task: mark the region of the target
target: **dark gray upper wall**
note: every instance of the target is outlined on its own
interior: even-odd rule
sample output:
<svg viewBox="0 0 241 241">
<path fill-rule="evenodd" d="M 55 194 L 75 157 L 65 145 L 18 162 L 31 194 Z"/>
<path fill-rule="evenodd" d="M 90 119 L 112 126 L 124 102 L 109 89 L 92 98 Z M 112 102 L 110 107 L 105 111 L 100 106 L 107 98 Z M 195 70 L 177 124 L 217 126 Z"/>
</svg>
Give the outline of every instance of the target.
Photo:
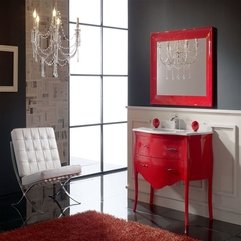
<svg viewBox="0 0 241 241">
<path fill-rule="evenodd" d="M 25 92 L 26 83 L 25 78 L 25 0 L 10 0 L 6 1 L 2 1 L 0 9 L 0 45 L 7 45 L 18 46 L 18 92 L 0 92 L 0 148 L 0 196 L 19 191 L 19 189 L 14 172 L 11 160 L 10 149 L 10 133 L 13 128 L 19 127 L 23 127 L 26 125 Z M 0 70 L 1 71 L 11 71 L 10 67 L 6 66 L 6 68 Z"/>
<path fill-rule="evenodd" d="M 133 106 L 150 106 L 149 94 L 150 90 L 149 86 L 150 80 L 150 32 L 160 32 L 168 30 L 173 30 L 212 26 L 215 28 L 214 41 L 215 46 L 214 79 L 214 108 L 240 110 L 241 108 L 241 30 L 240 26 L 241 16 L 241 0 L 235 0 L 231 1 L 223 0 L 152 0 L 129 0 L 129 84 L 128 105 Z"/>
</svg>

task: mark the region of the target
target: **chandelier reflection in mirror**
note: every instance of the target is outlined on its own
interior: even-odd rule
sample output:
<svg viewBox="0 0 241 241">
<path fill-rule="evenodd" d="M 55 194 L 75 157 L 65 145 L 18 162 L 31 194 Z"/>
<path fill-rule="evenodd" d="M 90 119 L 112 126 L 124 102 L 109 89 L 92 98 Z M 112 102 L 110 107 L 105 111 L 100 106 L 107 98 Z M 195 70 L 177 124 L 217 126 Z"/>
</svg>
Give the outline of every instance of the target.
<svg viewBox="0 0 241 241">
<path fill-rule="evenodd" d="M 184 39 L 186 40 L 165 41 L 161 42 L 157 42 L 157 46 L 159 59 L 156 61 L 160 60 L 163 65 L 165 70 L 163 74 L 164 74 L 166 79 L 168 79 L 170 74 L 172 79 L 190 79 L 191 77 L 190 66 L 196 61 L 198 54 L 198 40 L 196 39 L 188 39 L 190 40 Z"/>
<path fill-rule="evenodd" d="M 79 57 L 80 35 L 79 21 L 78 17 L 75 31 L 73 38 L 75 38 L 74 42 L 70 47 L 70 41 L 65 34 L 62 25 L 61 13 L 55 8 L 53 8 L 51 23 L 48 30 L 44 33 L 40 32 L 39 27 L 40 18 L 35 9 L 33 15 L 33 28 L 31 34 L 31 40 L 33 52 L 33 57 L 36 62 L 40 61 L 41 67 L 41 76 L 45 78 L 45 65 L 49 66 L 53 66 L 53 75 L 56 79 L 58 76 L 58 66 L 62 66 L 66 65 L 73 56 L 77 53 L 77 62 Z"/>
</svg>

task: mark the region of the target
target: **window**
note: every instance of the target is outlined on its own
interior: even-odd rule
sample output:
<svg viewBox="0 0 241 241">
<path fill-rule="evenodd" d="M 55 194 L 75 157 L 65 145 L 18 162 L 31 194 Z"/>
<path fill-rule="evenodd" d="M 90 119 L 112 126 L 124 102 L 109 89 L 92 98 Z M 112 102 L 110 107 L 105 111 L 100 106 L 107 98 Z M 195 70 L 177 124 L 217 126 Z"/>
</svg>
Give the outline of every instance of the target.
<svg viewBox="0 0 241 241">
<path fill-rule="evenodd" d="M 69 21 L 70 37 L 74 34 L 77 18 L 79 18 L 81 33 L 81 44 L 79 52 L 79 62 L 76 56 L 70 60 L 70 79 L 69 88 L 70 110 L 70 164 L 81 164 L 83 169 L 83 175 L 109 171 L 127 167 L 127 92 L 128 70 L 128 16 L 127 12 L 128 0 L 69 0 Z"/>
</svg>

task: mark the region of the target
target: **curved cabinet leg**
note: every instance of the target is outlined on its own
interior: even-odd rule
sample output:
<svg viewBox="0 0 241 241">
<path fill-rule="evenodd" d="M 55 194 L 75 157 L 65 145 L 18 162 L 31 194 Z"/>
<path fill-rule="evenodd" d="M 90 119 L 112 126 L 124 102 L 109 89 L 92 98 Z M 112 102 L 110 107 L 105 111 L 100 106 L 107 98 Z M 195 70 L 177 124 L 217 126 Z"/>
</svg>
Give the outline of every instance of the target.
<svg viewBox="0 0 241 241">
<path fill-rule="evenodd" d="M 209 219 L 212 220 L 213 220 L 213 215 L 212 200 L 212 178 L 209 178 L 208 181 L 208 199 L 209 215 Z"/>
<path fill-rule="evenodd" d="M 154 193 L 154 189 L 151 185 L 150 188 L 150 201 L 149 199 L 150 210 L 153 210 L 153 205 Z"/>
<path fill-rule="evenodd" d="M 188 215 L 189 209 L 188 211 L 189 203 L 189 180 L 185 180 L 185 191 L 184 196 L 185 194 L 184 198 L 185 204 L 184 212 L 185 212 L 184 218 L 185 234 L 189 233 L 188 232 L 189 220 L 188 216 L 190 215 Z"/>
<path fill-rule="evenodd" d="M 135 197 L 133 211 L 136 212 L 137 203 L 138 199 L 138 172 L 135 171 L 134 174 L 135 190 Z"/>
</svg>

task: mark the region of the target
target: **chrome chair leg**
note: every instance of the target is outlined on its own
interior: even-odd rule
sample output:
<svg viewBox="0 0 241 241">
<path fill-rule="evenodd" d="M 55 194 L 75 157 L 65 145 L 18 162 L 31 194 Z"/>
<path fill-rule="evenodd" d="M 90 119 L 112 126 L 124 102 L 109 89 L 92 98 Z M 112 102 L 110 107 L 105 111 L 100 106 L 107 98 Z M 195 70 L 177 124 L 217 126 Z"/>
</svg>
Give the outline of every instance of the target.
<svg viewBox="0 0 241 241">
<path fill-rule="evenodd" d="M 82 203 L 74 199 L 66 189 L 65 186 L 69 181 L 68 179 L 64 184 L 62 183 L 60 183 L 61 186 L 65 193 L 72 201 L 76 202 L 77 205 Z"/>
<path fill-rule="evenodd" d="M 58 192 L 54 195 L 56 199 L 56 197 L 59 195 L 60 195 L 62 189 L 66 195 L 73 201 L 78 205 L 82 203 L 78 201 L 73 198 L 68 191 L 65 186 L 68 184 L 71 179 L 70 177 L 68 180 L 67 180 L 63 183 L 60 181 L 58 182 L 60 185 L 61 186 Z"/>
<path fill-rule="evenodd" d="M 57 205 L 59 208 L 61 212 L 62 213 L 58 216 L 60 217 L 65 216 L 65 211 L 72 207 L 72 206 L 79 205 L 82 203 L 78 201 L 72 197 L 66 188 L 66 186 L 69 182 L 72 179 L 70 178 L 63 183 L 60 181 L 57 183 L 61 186 L 60 187 L 58 191 L 57 193 L 56 190 L 56 184 L 54 184 L 54 191 L 52 196 L 49 196 Z M 57 198 L 61 193 L 62 189 L 64 191 L 65 195 L 69 197 L 71 200 L 75 202 L 75 203 L 69 205 L 65 207 L 62 207 L 57 199 Z"/>
</svg>

